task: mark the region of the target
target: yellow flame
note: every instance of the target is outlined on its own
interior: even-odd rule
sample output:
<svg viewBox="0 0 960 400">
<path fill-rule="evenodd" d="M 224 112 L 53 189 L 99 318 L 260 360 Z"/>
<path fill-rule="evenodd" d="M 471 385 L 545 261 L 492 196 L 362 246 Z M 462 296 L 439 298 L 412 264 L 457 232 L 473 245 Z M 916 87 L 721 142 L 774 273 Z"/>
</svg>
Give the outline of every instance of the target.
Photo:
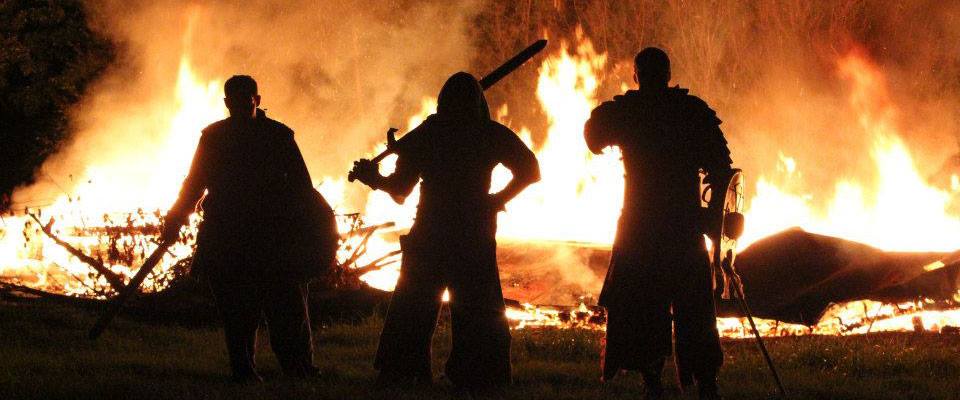
<svg viewBox="0 0 960 400">
<path fill-rule="evenodd" d="M 760 238 L 792 226 L 799 226 L 808 231 L 858 241 L 886 250 L 909 251 L 954 251 L 960 243 L 954 238 L 960 237 L 960 216 L 952 215 L 949 210 L 952 193 L 931 185 L 919 170 L 910 152 L 899 136 L 896 123 L 897 110 L 886 95 L 886 83 L 879 69 L 860 56 L 853 53 L 840 61 L 840 70 L 851 84 L 850 106 L 856 111 L 860 127 L 873 138 L 873 147 L 869 154 L 875 173 L 872 186 L 850 178 L 838 180 L 826 210 L 820 211 L 813 206 L 814 192 L 803 189 L 794 190 L 790 188 L 804 188 L 799 166 L 793 159 L 779 154 L 786 173 L 781 180 L 783 186 L 777 186 L 768 177 L 760 176 L 756 184 L 756 195 L 747 202 L 747 226 L 740 247 L 744 247 Z"/>
<path fill-rule="evenodd" d="M 741 247 L 789 227 L 800 226 L 808 231 L 851 239 L 889 250 L 955 250 L 960 236 L 960 218 L 948 211 L 949 200 L 960 188 L 960 176 L 951 175 L 949 191 L 928 184 L 898 132 L 896 107 L 889 97 L 882 71 L 860 54 L 851 54 L 838 62 L 839 73 L 850 85 L 849 105 L 856 114 L 859 126 L 874 142 L 868 155 L 875 168 L 872 177 L 839 177 L 832 188 L 810 187 L 804 180 L 804 166 L 785 149 L 768 149 L 778 153 L 777 174 L 753 177 L 753 196 L 746 201 L 747 224 Z M 590 153 L 583 140 L 583 125 L 598 102 L 597 93 L 607 61 L 606 54 L 598 53 L 578 29 L 576 46 L 564 45 L 540 64 L 536 95 L 550 125 L 543 140 L 535 144 L 530 129 L 514 125 L 521 139 L 536 150 L 544 179 L 511 202 L 499 218 L 500 236 L 514 240 L 559 240 L 611 244 L 623 194 L 623 168 L 619 152 L 615 149 L 598 156 Z M 156 121 L 155 131 L 165 132 L 159 145 L 138 150 L 137 163 L 92 160 L 70 197 L 63 196 L 43 214 L 57 216 L 57 234 L 80 248 L 101 246 L 95 240 L 75 233 L 78 227 L 104 226 L 102 215 L 140 208 L 163 210 L 173 202 L 204 124 L 224 117 L 219 78 L 203 80 L 192 69 L 188 55 L 181 58 L 173 98 L 168 102 L 160 102 L 145 121 Z M 0 233 L 0 277 L 13 278 L 35 287 L 54 288 L 65 293 L 79 293 L 86 286 L 107 284 L 86 277 L 90 269 L 38 231 L 35 223 L 25 216 L 5 218 Z M 957 310 L 924 310 L 923 304 L 891 305 L 872 302 L 853 302 L 833 307 L 819 325 L 810 328 L 768 321 L 758 321 L 766 335 L 813 333 L 858 333 L 881 330 L 933 330 L 948 325 L 960 325 Z M 418 198 L 417 190 L 401 207 L 383 192 L 371 192 L 362 211 L 368 223 L 396 222 L 397 230 L 372 237 L 357 265 L 366 264 L 399 247 L 395 236 L 412 224 Z M 594 311 L 582 303 L 572 310 L 528 305 L 505 311 L 517 328 L 541 326 L 593 326 Z M 392 291 L 399 275 L 399 262 L 360 277 L 370 286 Z M 344 202 L 347 184 L 343 178 L 324 178 L 319 189 L 334 206 Z M 727 337 L 749 336 L 742 319 L 718 319 L 718 327 Z M 423 98 L 420 110 L 407 121 L 408 131 L 436 110 L 436 98 Z M 495 171 L 493 191 L 503 187 L 511 175 L 501 166 Z M 163 268 L 189 253 L 189 245 L 174 247 Z M 505 104 L 494 111 L 496 118 L 508 124 L 509 110 Z M 157 223 L 151 212 L 131 223 L 144 226 Z M 396 163 L 394 156 L 381 163 L 382 172 L 389 173 Z M 123 276 L 132 275 L 129 266 L 107 266 Z M 927 265 L 927 271 L 942 268 L 943 262 Z M 382 145 L 370 154 L 384 150 Z"/>
<path fill-rule="evenodd" d="M 528 240 L 559 240 L 604 243 L 612 243 L 623 194 L 623 169 L 618 150 L 613 150 L 598 156 L 589 153 L 583 138 L 583 127 L 593 108 L 598 104 L 597 95 L 599 77 L 606 63 L 606 54 L 597 54 L 590 40 L 582 39 L 572 53 L 563 43 L 557 55 L 547 58 L 540 66 L 537 90 L 537 97 L 548 118 L 549 127 L 545 141 L 536 151 L 541 168 L 542 180 L 522 193 L 507 206 L 507 211 L 499 216 L 499 233 L 501 237 Z M 509 178 L 509 172 L 499 169 L 495 175 L 494 187 L 502 187 Z M 531 145 L 529 130 L 521 128 L 520 136 Z"/>
<path fill-rule="evenodd" d="M 157 121 L 158 127 L 132 126 L 127 134 L 159 130 L 165 132 L 160 143 L 154 146 L 128 149 L 134 156 L 124 155 L 120 163 L 106 157 L 92 159 L 78 182 L 83 182 L 70 189 L 70 196 L 62 195 L 50 206 L 43 209 L 41 220 L 46 224 L 50 216 L 55 218 L 54 234 L 81 250 L 105 250 L 98 238 L 82 235 L 80 231 L 117 225 L 133 227 L 158 226 L 159 221 L 155 213 L 138 214 L 136 210 L 164 210 L 172 204 L 188 168 L 202 128 L 206 123 L 225 117 L 225 112 L 220 93 L 221 81 L 217 79 L 206 81 L 199 79 L 192 70 L 189 57 L 185 55 L 180 60 L 174 96 L 170 103 L 163 104 L 142 121 Z M 90 267 L 75 257 L 38 230 L 36 222 L 25 216 L 4 218 L 3 227 L 0 231 L 0 275 L 36 287 L 54 287 L 67 294 L 83 293 L 91 287 L 107 287 L 104 277 L 97 279 L 89 276 Z M 158 269 L 162 271 L 172 266 L 177 259 L 190 255 L 190 245 L 179 244 L 172 247 Z M 107 268 L 122 276 L 132 276 L 131 266 L 106 264 Z M 121 245 L 141 246 L 135 234 L 118 239 Z M 143 250 L 149 255 L 157 245 L 148 243 Z M 115 222 L 106 222 L 107 216 L 113 216 Z M 152 284 L 149 279 L 145 283 L 146 288 Z"/>
</svg>

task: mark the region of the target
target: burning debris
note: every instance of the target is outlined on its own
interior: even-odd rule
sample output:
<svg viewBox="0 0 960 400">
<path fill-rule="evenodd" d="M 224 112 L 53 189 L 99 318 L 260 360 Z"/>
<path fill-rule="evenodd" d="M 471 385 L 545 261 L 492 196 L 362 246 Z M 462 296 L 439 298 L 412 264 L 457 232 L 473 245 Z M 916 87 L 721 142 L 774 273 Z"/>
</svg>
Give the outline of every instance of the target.
<svg viewBox="0 0 960 400">
<path fill-rule="evenodd" d="M 507 302 L 506 315 L 513 329 L 538 328 L 560 328 L 564 329 L 575 328 L 598 330 L 604 329 L 606 322 L 606 313 L 602 307 L 588 306 L 583 302 L 577 307 L 567 306 L 534 305 L 529 303 L 521 303 L 513 300 Z"/>
<path fill-rule="evenodd" d="M 19 263 L 5 265 L 0 279 L 6 283 L 53 293 L 61 293 L 82 298 L 102 299 L 114 296 L 138 270 L 149 254 L 156 250 L 162 215 L 159 211 L 148 213 L 139 210 L 135 213 L 106 215 L 99 221 L 86 221 L 80 226 L 57 227 L 57 217 L 51 216 L 45 224 L 37 213 L 26 212 L 24 216 L 11 216 L 4 220 L 8 227 L 22 222 L 22 246 L 11 260 Z M 381 247 L 371 253 L 371 247 L 386 246 L 379 237 L 382 230 L 392 227 L 392 222 L 367 227 L 357 213 L 337 217 L 341 233 L 341 246 L 338 252 L 339 266 L 324 280 L 327 287 L 360 287 L 361 277 L 397 263 L 398 250 L 380 253 Z M 179 241 L 166 251 L 166 255 L 147 277 L 144 290 L 151 293 L 163 290 L 176 280 L 187 275 L 194 246 L 199 218 L 195 216 L 190 224 L 182 229 Z M 0 231 L 0 238 L 11 242 L 17 239 L 16 232 Z"/>
<path fill-rule="evenodd" d="M 81 211 L 76 213 L 58 213 L 25 210 L 24 215 L 6 217 L 0 233 L 0 241 L 3 245 L 4 264 L 0 264 L 0 276 L 5 281 L 48 291 L 89 298 L 106 298 L 116 293 L 135 272 L 137 267 L 157 246 L 155 238 L 159 232 L 160 212 L 149 213 L 139 210 L 128 213 L 114 213 L 88 218 Z M 156 292 L 166 288 L 173 279 L 185 273 L 187 265 L 177 263 L 192 252 L 192 235 L 195 228 L 185 231 L 185 241 L 169 249 L 160 266 L 147 277 L 146 292 Z"/>
<path fill-rule="evenodd" d="M 739 255 L 737 267 L 744 281 L 747 298 L 755 299 L 754 312 L 761 317 L 810 326 L 824 320 L 825 313 L 831 305 L 866 299 L 893 304 L 924 301 L 928 308 L 949 308 L 957 296 L 960 273 L 960 261 L 958 253 L 925 253 L 885 252 L 863 244 L 828 236 L 812 234 L 799 229 L 792 229 L 771 236 L 754 243 Z M 730 312 L 721 302 L 721 315 Z"/>
<path fill-rule="evenodd" d="M 756 243 L 740 254 L 737 264 L 758 320 L 763 336 L 818 334 L 861 334 L 870 332 L 914 330 L 918 320 L 924 331 L 952 333 L 960 324 L 960 294 L 957 290 L 958 263 L 954 253 L 889 253 L 840 239 L 790 230 Z M 499 253 L 504 291 L 507 298 L 507 315 L 514 329 L 549 328 L 605 329 L 605 313 L 588 293 L 596 293 L 610 253 L 608 247 L 577 243 L 505 241 Z M 74 244 L 84 258 L 72 256 L 69 273 L 54 262 L 30 274 L 15 275 L 4 273 L 5 291 L 17 290 L 35 295 L 43 293 L 63 293 L 82 298 L 106 298 L 114 294 L 113 285 L 87 262 L 106 265 L 125 281 L 153 248 L 159 225 L 150 222 L 156 213 L 135 213 L 124 217 L 104 218 L 105 224 L 81 229 L 63 229 L 48 225 L 40 228 L 37 221 L 23 217 L 26 226 L 23 232 L 31 252 L 25 258 L 39 265 L 44 254 L 59 254 L 65 239 L 54 239 L 37 230 L 56 230 Z M 341 266 L 326 283 L 345 290 L 386 283 L 399 267 L 399 249 L 390 247 L 399 235 L 393 224 L 366 225 L 358 214 L 338 217 L 343 235 L 339 256 Z M 171 257 L 148 278 L 147 292 L 158 292 L 188 272 L 189 254 L 183 258 Z M 721 303 L 718 327 L 724 337 L 748 337 L 752 335 L 734 307 Z M 579 275 L 592 275 L 593 279 L 578 278 L 579 282 L 549 271 L 574 267 L 583 269 Z M 181 246 L 191 247 L 195 226 L 183 230 Z M 110 244 L 117 241 L 138 246 Z"/>
</svg>

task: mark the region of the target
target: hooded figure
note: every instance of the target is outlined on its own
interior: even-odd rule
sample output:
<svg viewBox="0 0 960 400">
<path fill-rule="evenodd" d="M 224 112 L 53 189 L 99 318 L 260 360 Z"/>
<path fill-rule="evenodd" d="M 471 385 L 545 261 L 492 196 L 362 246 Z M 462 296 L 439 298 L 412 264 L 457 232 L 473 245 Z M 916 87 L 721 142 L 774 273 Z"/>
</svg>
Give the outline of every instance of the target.
<svg viewBox="0 0 960 400">
<path fill-rule="evenodd" d="M 389 307 L 375 362 L 383 384 L 431 383 L 431 343 L 444 289 L 449 289 L 453 342 L 445 374 L 457 388 L 473 391 L 502 387 L 510 382 L 509 335 L 496 260 L 496 224 L 498 211 L 527 186 L 539 180 L 539 167 L 535 156 L 511 130 L 491 120 L 482 89 L 472 75 L 461 72 L 449 78 L 438 95 L 438 110 L 398 143 L 397 169 L 388 177 L 381 176 L 370 160 L 357 161 L 353 174 L 370 188 L 387 191 L 400 204 L 420 181 L 420 198 L 415 222 L 409 233 L 400 239 L 403 252 L 401 273 Z M 490 194 L 492 170 L 501 163 L 513 173 L 513 180 L 499 193 Z"/>
</svg>

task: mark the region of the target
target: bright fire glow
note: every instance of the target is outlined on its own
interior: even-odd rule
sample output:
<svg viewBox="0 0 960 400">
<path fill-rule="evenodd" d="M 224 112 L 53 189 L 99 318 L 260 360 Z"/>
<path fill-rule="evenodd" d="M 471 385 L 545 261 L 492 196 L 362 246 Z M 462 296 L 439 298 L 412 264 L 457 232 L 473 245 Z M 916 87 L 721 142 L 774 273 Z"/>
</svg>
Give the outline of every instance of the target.
<svg viewBox="0 0 960 400">
<path fill-rule="evenodd" d="M 160 213 L 173 203 L 199 140 L 200 130 L 209 122 L 224 118 L 226 111 L 223 106 L 220 80 L 201 81 L 192 71 L 189 58 L 185 55 L 180 61 L 172 104 L 175 111 L 169 118 L 143 118 L 144 121 L 155 121 L 160 125 L 155 127 L 134 126 L 126 127 L 129 132 L 165 132 L 160 143 L 154 147 L 129 149 L 137 154 L 134 160 L 101 158 L 93 159 L 70 195 L 61 195 L 53 204 L 43 209 L 40 218 L 45 225 L 53 217 L 53 233 L 88 254 L 109 252 L 110 243 L 87 233 L 94 231 L 126 227 L 128 232 L 116 241 L 117 245 L 140 255 L 139 262 L 157 246 L 134 228 L 158 226 Z M 96 279 L 89 276 L 90 267 L 72 255 L 40 231 L 36 222 L 26 215 L 4 218 L 0 239 L 0 275 L 34 287 L 54 288 L 67 294 L 80 294 L 92 288 L 107 286 L 107 281 L 102 277 Z M 179 244 L 172 247 L 157 270 L 160 275 L 179 259 L 192 253 L 189 245 Z M 130 265 L 105 263 L 107 268 L 122 276 L 132 276 Z M 144 287 L 151 287 L 152 283 L 148 277 Z M 144 213 L 136 210 L 158 210 Z"/>
<path fill-rule="evenodd" d="M 838 61 L 839 75 L 851 85 L 850 105 L 857 114 L 860 127 L 874 139 L 869 157 L 875 167 L 874 185 L 869 186 L 852 179 L 838 179 L 827 210 L 817 210 L 812 205 L 814 193 L 803 190 L 788 190 L 784 188 L 803 188 L 801 169 L 794 160 L 781 154 L 782 186 L 778 186 L 766 177 L 759 177 L 756 184 L 756 196 L 748 201 L 746 216 L 748 222 L 742 243 L 743 247 L 758 239 L 792 226 L 800 226 L 806 231 L 853 240 L 887 250 L 904 251 L 952 251 L 957 249 L 960 235 L 960 216 L 948 213 L 951 198 L 957 194 L 958 184 L 949 189 L 931 186 L 917 168 L 912 155 L 900 138 L 897 128 L 897 109 L 889 97 L 882 72 L 866 58 L 854 52 Z"/>
<path fill-rule="evenodd" d="M 776 175 L 750 177 L 754 194 L 746 203 L 747 226 L 741 246 L 796 225 L 808 231 L 862 242 L 886 250 L 923 251 L 956 250 L 960 229 L 960 217 L 948 213 L 950 200 L 960 191 L 960 178 L 953 174 L 950 189 L 928 185 L 897 129 L 897 108 L 888 93 L 882 71 L 865 56 L 853 53 L 838 60 L 838 74 L 850 87 L 849 104 L 858 117 L 860 128 L 872 137 L 873 149 L 863 156 L 873 162 L 875 177 L 839 177 L 830 194 L 816 191 L 803 183 L 805 166 L 790 155 L 790 149 L 770 149 L 779 153 Z M 534 144 L 530 130 L 522 126 L 513 127 L 527 144 L 535 148 L 544 178 L 509 204 L 499 220 L 500 237 L 516 241 L 573 241 L 609 245 L 613 239 L 623 194 L 623 168 L 618 150 L 609 148 L 603 155 L 590 154 L 583 140 L 583 125 L 599 101 L 597 92 L 608 60 L 605 54 L 598 54 L 590 41 L 579 32 L 576 46 L 562 45 L 539 64 L 536 96 L 550 124 L 543 141 Z M 44 208 L 41 222 L 55 217 L 54 233 L 87 253 L 105 251 L 103 242 L 87 234 L 96 228 L 157 226 L 159 214 L 173 203 L 204 124 L 224 118 L 220 78 L 202 79 L 193 72 L 188 56 L 181 57 L 173 98 L 139 120 L 157 123 L 150 129 L 130 125 L 129 131 L 163 131 L 161 145 L 136 149 L 136 160 L 92 159 L 79 182 L 51 206 Z M 28 216 L 6 217 L 0 227 L 0 278 L 68 294 L 89 293 L 89 288 L 107 286 L 106 280 L 89 277 L 90 268 L 45 236 Z M 935 330 L 947 325 L 960 325 L 958 310 L 936 311 L 922 309 L 924 304 L 888 305 L 872 302 L 854 302 L 834 307 L 817 327 L 809 328 L 760 320 L 765 334 L 828 333 L 859 333 L 882 330 Z M 368 224 L 395 222 L 397 227 L 384 234 L 372 236 L 366 244 L 367 253 L 355 263 L 362 266 L 399 247 L 395 237 L 412 224 L 418 198 L 416 189 L 401 207 L 383 192 L 370 192 L 361 213 Z M 551 326 L 591 326 L 599 316 L 582 302 L 577 308 L 565 309 L 525 305 L 509 308 L 507 314 L 516 327 Z M 399 263 L 394 262 L 359 278 L 374 287 L 393 291 L 399 272 Z M 341 177 L 324 179 L 320 190 L 334 206 L 344 202 L 347 184 Z M 138 248 L 135 265 L 156 246 L 147 240 L 155 232 L 124 235 L 117 243 Z M 718 328 L 728 337 L 748 336 L 740 319 L 719 319 Z M 427 97 L 405 127 L 409 131 L 435 110 L 437 100 Z M 160 271 L 189 254 L 191 246 L 182 244 L 172 248 Z M 139 214 L 131 220 L 105 221 L 104 214 L 126 215 L 136 209 L 158 210 Z M 502 166 L 494 172 L 494 191 L 503 187 L 511 175 Z M 133 272 L 126 264 L 107 264 L 108 268 L 126 278 Z M 395 156 L 382 162 L 382 172 L 389 173 L 394 168 Z M 510 114 L 505 105 L 494 114 L 502 120 Z M 824 195 L 832 196 L 828 202 L 818 201 Z M 349 249 L 344 248 L 341 258 L 349 257 Z M 383 150 L 382 145 L 371 152 L 371 156 Z M 814 205 L 827 204 L 826 210 Z"/>
<path fill-rule="evenodd" d="M 522 193 L 507 206 L 507 212 L 501 214 L 498 221 L 500 237 L 528 240 L 557 240 L 599 243 L 612 243 L 623 194 L 623 168 L 618 151 L 613 149 L 599 156 L 590 153 L 583 138 L 583 127 L 592 109 L 598 105 L 596 94 L 600 82 L 599 77 L 606 63 L 606 54 L 596 54 L 590 40 L 582 40 L 572 53 L 562 44 L 558 55 L 547 58 L 540 66 L 536 96 L 548 117 L 549 127 L 546 141 L 536 150 L 541 169 L 542 180 Z M 503 187 L 510 175 L 503 169 L 495 178 L 495 187 Z M 521 137 L 529 136 L 521 131 Z"/>
</svg>

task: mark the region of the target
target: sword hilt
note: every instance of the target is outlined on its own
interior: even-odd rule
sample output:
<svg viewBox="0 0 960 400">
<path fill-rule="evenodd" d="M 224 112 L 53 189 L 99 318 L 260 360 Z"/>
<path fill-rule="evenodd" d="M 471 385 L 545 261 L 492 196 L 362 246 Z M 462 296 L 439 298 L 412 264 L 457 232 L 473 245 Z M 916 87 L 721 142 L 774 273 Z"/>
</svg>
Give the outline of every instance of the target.
<svg viewBox="0 0 960 400">
<path fill-rule="evenodd" d="M 540 39 L 524 49 L 479 80 L 478 82 L 482 89 L 486 90 L 498 82 L 503 78 L 518 68 L 546 47 L 547 43 L 547 39 Z M 372 159 L 373 163 L 378 163 L 388 156 L 396 151 L 397 147 L 403 139 L 396 140 L 395 135 L 396 129 L 391 127 L 388 133 L 388 148 Z M 355 174 L 351 171 L 348 175 L 348 181 L 352 182 L 356 180 Z"/>
<path fill-rule="evenodd" d="M 397 141 L 396 136 L 397 128 L 390 127 L 386 133 L 387 137 L 387 149 L 382 152 L 372 159 L 371 161 L 376 164 L 382 161 L 386 157 L 391 154 L 396 150 Z M 353 170 L 348 173 L 348 181 L 352 182 L 356 180 L 356 175 Z"/>
</svg>

